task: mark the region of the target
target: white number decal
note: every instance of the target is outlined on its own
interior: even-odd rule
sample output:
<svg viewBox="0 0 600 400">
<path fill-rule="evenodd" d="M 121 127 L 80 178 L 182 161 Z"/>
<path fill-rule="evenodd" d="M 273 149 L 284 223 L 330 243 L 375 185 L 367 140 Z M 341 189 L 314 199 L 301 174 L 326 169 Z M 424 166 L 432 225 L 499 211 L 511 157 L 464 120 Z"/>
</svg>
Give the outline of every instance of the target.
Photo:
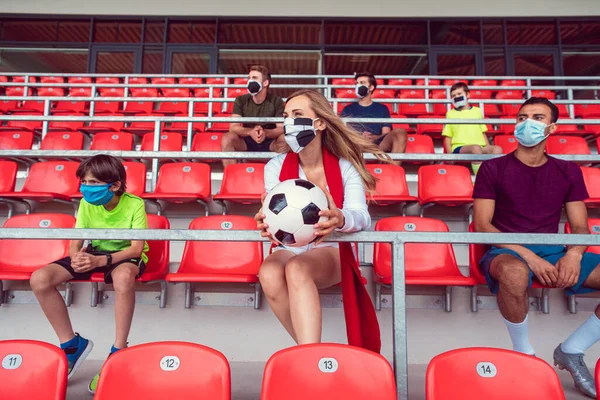
<svg viewBox="0 0 600 400">
<path fill-rule="evenodd" d="M 13 134 L 13 138 L 18 139 L 20 138 L 20 134 L 16 133 L 18 134 Z"/>
<path fill-rule="evenodd" d="M 489 362 L 481 362 L 477 364 L 476 369 L 479 376 L 485 378 L 493 378 L 495 377 L 497 373 L 497 369 L 495 365 L 493 363 Z"/>
<path fill-rule="evenodd" d="M 167 140 L 168 136 L 167 138 L 167 135 L 162 135 L 161 138 L 161 140 Z"/>
<path fill-rule="evenodd" d="M 381 168 L 375 168 L 374 171 L 375 174 L 382 174 L 382 172 L 383 172 Z"/>
<path fill-rule="evenodd" d="M 211 137 L 211 141 L 212 140 L 214 141 L 218 139 L 218 136 L 216 135 L 212 135 Z"/>
<path fill-rule="evenodd" d="M 594 233 L 600 233 L 600 225 L 593 225 L 591 231 Z"/>
<path fill-rule="evenodd" d="M 191 167 L 190 166 L 186 166 L 184 167 L 183 168 L 183 172 L 186 173 L 191 171 Z"/>
<path fill-rule="evenodd" d="M 319 360 L 318 366 L 320 371 L 324 373 L 335 373 L 338 369 L 338 361 L 334 358 L 323 358 Z"/>
<path fill-rule="evenodd" d="M 447 171 L 445 169 L 441 168 L 438 170 L 438 173 L 442 175 L 446 174 Z"/>
<path fill-rule="evenodd" d="M 416 229 L 416 224 L 412 223 L 406 223 L 404 226 L 405 230 L 408 231 L 415 231 Z"/>
<path fill-rule="evenodd" d="M 179 368 L 180 364 L 180 359 L 176 356 L 166 356 L 161 359 L 160 364 L 160 368 L 164 371 L 168 371 L 168 372 L 177 370 Z"/>
<path fill-rule="evenodd" d="M 50 227 L 51 223 L 51 221 L 49 220 L 41 220 L 39 224 L 39 227 L 44 228 L 46 228 Z"/>
<path fill-rule="evenodd" d="M 11 370 L 16 369 L 20 367 L 22 363 L 22 356 L 19 354 L 7 354 L 2 361 L 2 368 L 4 369 Z"/>
<path fill-rule="evenodd" d="M 224 230 L 228 230 L 232 229 L 233 225 L 232 223 L 228 221 L 224 221 L 223 223 L 222 221 L 221 228 Z"/>
<path fill-rule="evenodd" d="M 254 167 L 248 167 L 247 169 L 246 167 L 246 172 L 249 173 L 253 173 L 255 171 Z"/>
<path fill-rule="evenodd" d="M 119 139 L 119 135 L 112 135 L 111 139 L 112 138 L 114 140 L 115 140 Z"/>
</svg>

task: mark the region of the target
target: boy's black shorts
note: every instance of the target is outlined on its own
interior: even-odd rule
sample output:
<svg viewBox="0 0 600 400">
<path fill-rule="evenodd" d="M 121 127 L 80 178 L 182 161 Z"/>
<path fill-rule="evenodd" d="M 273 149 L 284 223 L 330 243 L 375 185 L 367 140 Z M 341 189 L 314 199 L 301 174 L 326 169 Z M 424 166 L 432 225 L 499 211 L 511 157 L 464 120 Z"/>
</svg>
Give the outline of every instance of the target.
<svg viewBox="0 0 600 400">
<path fill-rule="evenodd" d="M 139 273 L 135 278 L 139 278 L 143 273 L 145 269 L 145 263 L 139 258 L 126 259 L 116 263 L 112 263 L 111 267 L 99 267 L 89 271 L 82 273 L 75 272 L 71 265 L 71 257 L 65 257 L 54 262 L 67 270 L 75 280 L 89 280 L 94 273 L 104 273 L 104 279 L 105 283 L 110 284 L 112 283 L 112 277 L 111 275 L 113 270 L 120 265 L 126 263 L 131 263 L 137 265 L 139 269 Z M 97 251 L 88 246 L 87 253 L 96 256 L 109 254 L 109 252 Z"/>
</svg>

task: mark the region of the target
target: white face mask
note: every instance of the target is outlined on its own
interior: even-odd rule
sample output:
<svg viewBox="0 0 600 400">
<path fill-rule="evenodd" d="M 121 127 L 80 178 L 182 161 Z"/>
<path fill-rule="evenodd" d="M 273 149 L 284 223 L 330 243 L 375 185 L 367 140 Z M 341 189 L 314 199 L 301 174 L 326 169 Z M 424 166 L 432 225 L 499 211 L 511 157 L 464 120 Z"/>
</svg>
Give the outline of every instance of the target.
<svg viewBox="0 0 600 400">
<path fill-rule="evenodd" d="M 316 130 L 314 127 L 314 121 L 318 120 L 318 118 L 314 119 L 308 118 L 284 118 L 284 138 L 286 142 L 290 147 L 293 152 L 298 153 L 304 149 L 316 136 Z"/>
<path fill-rule="evenodd" d="M 453 99 L 454 105 L 456 108 L 460 108 L 466 106 L 468 101 L 467 100 L 466 96 L 462 95 L 464 96 L 458 96 L 454 98 Z"/>
</svg>

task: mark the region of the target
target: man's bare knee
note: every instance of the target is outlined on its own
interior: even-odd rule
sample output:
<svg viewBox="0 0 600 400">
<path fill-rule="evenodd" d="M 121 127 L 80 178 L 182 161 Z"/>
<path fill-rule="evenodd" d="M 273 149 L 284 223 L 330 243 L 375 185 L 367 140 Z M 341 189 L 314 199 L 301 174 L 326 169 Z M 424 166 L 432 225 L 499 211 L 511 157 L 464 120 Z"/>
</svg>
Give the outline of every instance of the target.
<svg viewBox="0 0 600 400">
<path fill-rule="evenodd" d="M 236 145 L 239 140 L 239 138 L 235 133 L 231 132 L 228 132 L 223 135 L 221 143 L 223 152 L 224 151 L 231 151 L 236 150 Z"/>
<path fill-rule="evenodd" d="M 503 258 L 498 260 L 494 260 L 492 267 L 492 275 L 499 283 L 502 288 L 507 290 L 511 293 L 515 295 L 526 291 L 528 286 L 529 274 L 528 267 L 521 261 L 512 256 L 498 256 Z"/>
</svg>

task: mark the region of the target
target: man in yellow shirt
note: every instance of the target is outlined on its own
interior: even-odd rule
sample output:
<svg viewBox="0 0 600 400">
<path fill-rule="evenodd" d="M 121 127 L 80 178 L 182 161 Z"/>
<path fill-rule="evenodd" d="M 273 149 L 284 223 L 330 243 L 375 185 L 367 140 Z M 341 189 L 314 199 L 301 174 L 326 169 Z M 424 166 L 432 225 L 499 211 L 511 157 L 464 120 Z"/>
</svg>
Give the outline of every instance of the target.
<svg viewBox="0 0 600 400">
<path fill-rule="evenodd" d="M 444 150 L 449 154 L 502 154 L 502 149 L 498 146 L 490 145 L 486 134 L 487 128 L 485 124 L 446 124 L 442 133 Z M 453 85 L 450 92 L 453 102 L 454 108 L 446 113 L 446 119 L 483 119 L 481 109 L 469 104 L 470 91 L 468 87 L 465 83 L 460 82 Z M 473 163 L 472 166 L 475 173 L 477 172 L 480 163 Z"/>
</svg>

